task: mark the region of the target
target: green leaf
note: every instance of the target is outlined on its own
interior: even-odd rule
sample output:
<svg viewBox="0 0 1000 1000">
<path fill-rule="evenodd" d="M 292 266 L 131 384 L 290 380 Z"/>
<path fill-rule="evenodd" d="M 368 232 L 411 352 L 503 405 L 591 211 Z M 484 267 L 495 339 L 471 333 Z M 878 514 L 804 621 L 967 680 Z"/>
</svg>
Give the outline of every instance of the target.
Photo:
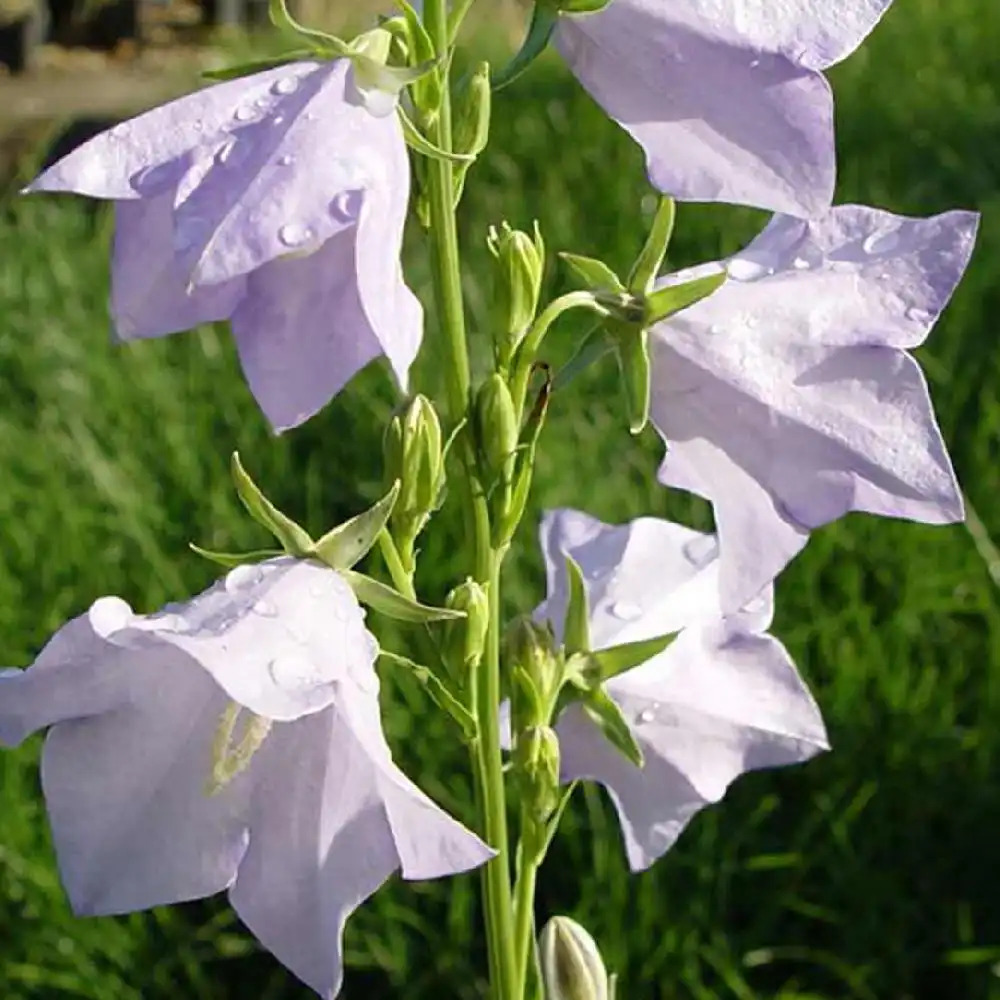
<svg viewBox="0 0 1000 1000">
<path fill-rule="evenodd" d="M 305 530 L 271 504 L 246 472 L 241 463 L 238 452 L 234 452 L 231 461 L 231 471 L 238 495 L 251 517 L 273 534 L 289 553 L 301 557 L 308 556 L 314 542 Z"/>
<path fill-rule="evenodd" d="M 628 278 L 628 289 L 637 295 L 645 295 L 651 291 L 664 259 L 672 236 L 676 215 L 676 207 L 674 201 L 668 196 L 661 196 L 647 240 Z"/>
<path fill-rule="evenodd" d="M 189 543 L 189 548 L 201 557 L 227 568 L 232 568 L 247 563 L 256 562 L 284 555 L 284 551 L 279 549 L 266 549 L 240 553 L 219 552 L 203 548 L 194 543 Z"/>
<path fill-rule="evenodd" d="M 583 282 L 586 288 L 597 291 L 605 291 L 615 293 L 626 293 L 627 289 L 614 271 L 603 262 L 595 258 L 564 252 L 560 252 L 559 256 Z"/>
<path fill-rule="evenodd" d="M 202 72 L 201 76 L 206 79 L 214 81 L 227 81 L 278 67 L 316 56 L 315 49 L 300 49 L 275 57 L 253 60 L 217 70 L 207 70 Z"/>
<path fill-rule="evenodd" d="M 589 611 L 586 587 L 580 566 L 570 555 L 564 554 L 569 587 L 569 595 L 564 630 L 564 642 L 567 650 L 570 654 L 590 650 Z"/>
<path fill-rule="evenodd" d="M 372 507 L 329 531 L 313 545 L 310 553 L 334 569 L 338 570 L 349 569 L 367 554 L 376 542 L 379 533 L 389 520 L 401 487 L 400 481 L 396 480 L 387 494 Z"/>
<path fill-rule="evenodd" d="M 608 680 L 653 658 L 670 646 L 679 633 L 669 633 L 655 638 L 628 643 L 596 651 L 590 652 L 590 659 L 595 662 L 599 669 L 599 676 L 602 681 Z"/>
<path fill-rule="evenodd" d="M 431 700 L 451 718 L 461 728 L 465 741 L 472 743 L 478 736 L 478 726 L 475 718 L 465 707 L 460 700 L 432 670 L 405 657 L 385 650 L 380 650 L 380 656 L 397 666 L 404 668 L 421 684 Z"/>
<path fill-rule="evenodd" d="M 718 273 L 699 278 L 683 284 L 669 286 L 658 289 L 647 296 L 645 300 L 644 325 L 650 326 L 700 301 L 715 292 L 728 279 L 725 270 Z"/>
<path fill-rule="evenodd" d="M 620 708 L 603 688 L 597 688 L 587 694 L 581 703 L 583 710 L 598 727 L 607 740 L 632 763 L 639 768 L 644 766 L 644 757 L 632 731 Z"/>
<path fill-rule="evenodd" d="M 396 110 L 402 125 L 404 137 L 408 145 L 417 152 L 431 159 L 439 161 L 464 164 L 468 164 L 475 160 L 474 154 L 447 152 L 429 141 L 419 130 L 408 116 L 401 104 Z"/>
<path fill-rule="evenodd" d="M 626 400 L 630 430 L 632 434 L 638 434 L 644 429 L 648 421 L 650 402 L 650 384 L 651 374 L 648 344 L 648 336 L 645 330 L 632 326 L 625 328 L 617 339 L 616 347 L 623 387 Z"/>
<path fill-rule="evenodd" d="M 396 620 L 413 623 L 425 623 L 437 621 L 458 619 L 464 617 L 464 613 L 456 610 L 426 606 L 411 600 L 389 586 L 353 570 L 340 570 L 341 574 L 349 584 L 360 602 L 366 604 L 378 612 Z"/>
<path fill-rule="evenodd" d="M 599 320 L 581 340 L 574 354 L 555 375 L 553 381 L 553 391 L 561 389 L 614 349 L 614 343 L 605 333 L 603 320 Z"/>
<path fill-rule="evenodd" d="M 519 77 L 540 56 L 547 46 L 558 22 L 559 12 L 555 5 L 549 2 L 538 2 L 535 6 L 527 34 L 521 47 L 510 63 L 494 77 L 493 90 L 497 91 L 507 86 Z"/>
</svg>

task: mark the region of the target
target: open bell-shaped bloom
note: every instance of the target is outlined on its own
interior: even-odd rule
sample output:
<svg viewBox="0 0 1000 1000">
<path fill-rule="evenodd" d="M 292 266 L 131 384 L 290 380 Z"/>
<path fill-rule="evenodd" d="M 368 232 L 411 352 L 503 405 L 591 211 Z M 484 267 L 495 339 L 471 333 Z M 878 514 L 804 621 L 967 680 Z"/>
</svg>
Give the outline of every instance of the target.
<svg viewBox="0 0 1000 1000">
<path fill-rule="evenodd" d="M 548 579 L 547 599 L 534 613 L 560 633 L 570 596 L 564 555 L 574 558 L 586 580 L 592 649 L 597 650 L 677 632 L 676 638 L 661 654 L 607 681 L 604 687 L 623 712 L 645 757 L 644 767 L 637 767 L 615 748 L 576 704 L 565 710 L 556 725 L 561 751 L 561 780 L 590 779 L 605 784 L 618 811 L 630 867 L 641 871 L 665 853 L 699 809 L 722 798 L 731 781 L 746 771 L 803 762 L 828 746 L 819 711 L 783 646 L 766 632 L 772 617 L 771 593 L 763 594 L 735 616 L 723 616 L 718 599 L 719 563 L 715 538 L 664 520 L 644 517 L 623 525 L 607 525 L 579 511 L 562 509 L 545 514 L 540 535 Z"/>
<path fill-rule="evenodd" d="M 41 174 L 28 191 L 70 191 L 116 202 L 111 309 L 116 334 L 123 340 L 160 336 L 205 322 L 230 319 L 246 379 L 265 414 L 278 431 L 298 424 L 319 410 L 361 367 L 384 353 L 403 386 L 421 338 L 422 310 L 403 280 L 399 259 L 410 188 L 409 162 L 398 116 L 373 114 L 355 83 L 352 63 L 344 59 L 327 63 L 301 62 L 208 87 L 120 124 L 90 140 Z"/>
<path fill-rule="evenodd" d="M 563 14 L 555 31 L 556 45 L 590 95 L 643 147 L 652 184 L 680 200 L 732 202 L 803 216 L 815 215 L 831 204 L 835 177 L 832 93 L 822 71 L 847 57 L 858 47 L 889 6 L 889 0 L 663 0 L 613 0 L 603 11 L 591 14 Z"/>
<path fill-rule="evenodd" d="M 493 852 L 416 788 L 394 764 L 380 726 L 375 640 L 364 627 L 363 613 L 343 576 L 319 564 L 282 557 L 237 569 L 197 597 L 152 615 L 136 615 L 123 600 L 107 596 L 58 631 L 28 670 L 0 672 L 0 744 L 16 745 L 32 732 L 50 726 L 42 754 L 42 781 L 63 881 L 76 913 L 116 914 L 228 891 L 233 907 L 262 944 L 317 993 L 332 998 L 341 986 L 341 935 L 348 915 L 398 869 L 407 880 L 433 878 L 463 871 L 487 861 Z"/>
<path fill-rule="evenodd" d="M 946 304 L 968 263 L 978 222 L 975 213 L 951 212 L 927 219 L 910 219 L 867 207 L 840 206 L 812 222 L 776 216 L 758 238 L 725 265 L 730 277 L 716 293 L 652 328 L 652 420 L 668 446 L 659 477 L 665 484 L 700 494 L 713 503 L 723 559 L 721 586 L 724 611 L 734 611 L 770 582 L 806 543 L 810 531 L 853 510 L 932 523 L 960 521 L 964 508 L 919 366 L 906 350 L 921 345 Z M 668 277 L 667 282 L 689 279 L 690 273 Z"/>
</svg>

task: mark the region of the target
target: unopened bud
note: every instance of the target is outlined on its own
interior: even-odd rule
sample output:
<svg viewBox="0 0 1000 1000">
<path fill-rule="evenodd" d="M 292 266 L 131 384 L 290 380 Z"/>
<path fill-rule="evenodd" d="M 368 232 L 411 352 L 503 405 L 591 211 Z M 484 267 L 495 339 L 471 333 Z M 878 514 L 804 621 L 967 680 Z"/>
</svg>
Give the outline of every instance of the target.
<svg viewBox="0 0 1000 1000">
<path fill-rule="evenodd" d="M 546 1000 L 608 1000 L 608 976 L 598 948 L 593 938 L 581 925 L 567 917 L 559 916 L 551 918 L 542 931 L 539 941 L 540 961 L 545 989 Z"/>
<path fill-rule="evenodd" d="M 545 262 L 545 247 L 537 222 L 534 227 L 534 236 L 513 229 L 504 221 L 499 230 L 492 228 L 487 243 L 498 263 L 494 295 L 494 320 L 498 358 L 502 366 L 508 364 L 534 318 L 537 311 Z"/>
<path fill-rule="evenodd" d="M 393 524 L 401 534 L 415 536 L 423 526 L 431 512 L 437 508 L 439 495 L 444 484 L 444 466 L 440 423 L 432 405 L 423 395 L 416 395 L 403 414 L 395 416 L 390 423 L 383 440 L 383 452 L 386 480 L 400 479 L 401 485 L 400 493 L 393 511 Z"/>
<path fill-rule="evenodd" d="M 520 783 L 522 802 L 529 808 L 533 821 L 542 824 L 546 822 L 558 806 L 559 796 L 560 751 L 557 733 L 547 725 L 529 727 L 518 735 L 512 759 L 515 774 Z"/>
<path fill-rule="evenodd" d="M 512 671 L 516 668 L 523 672 L 534 693 L 533 701 L 537 701 L 537 705 L 525 705 L 517 720 L 519 725 L 530 726 L 545 724 L 549 721 L 545 716 L 545 708 L 554 699 L 562 680 L 562 659 L 551 628 L 536 622 L 528 616 L 520 616 L 509 623 L 504 636 L 504 660 Z"/>
<path fill-rule="evenodd" d="M 453 111 L 453 148 L 455 152 L 477 157 L 487 145 L 490 125 L 492 92 L 489 63 L 481 62 L 476 67 L 465 86 L 456 96 Z M 455 165 L 453 172 L 455 191 L 455 205 L 460 200 L 464 187 L 466 175 L 471 164 L 467 161 Z"/>
<path fill-rule="evenodd" d="M 476 399 L 476 427 L 480 450 L 490 477 L 509 482 L 518 441 L 518 425 L 512 396 L 505 380 L 499 373 L 494 373 L 481 386 Z"/>
<path fill-rule="evenodd" d="M 487 594 L 483 587 L 471 578 L 467 578 L 463 583 L 452 589 L 445 601 L 446 608 L 465 612 L 465 619 L 446 622 L 442 646 L 442 658 L 455 679 L 464 680 L 480 659 L 484 650 L 489 623 L 489 610 Z"/>
</svg>

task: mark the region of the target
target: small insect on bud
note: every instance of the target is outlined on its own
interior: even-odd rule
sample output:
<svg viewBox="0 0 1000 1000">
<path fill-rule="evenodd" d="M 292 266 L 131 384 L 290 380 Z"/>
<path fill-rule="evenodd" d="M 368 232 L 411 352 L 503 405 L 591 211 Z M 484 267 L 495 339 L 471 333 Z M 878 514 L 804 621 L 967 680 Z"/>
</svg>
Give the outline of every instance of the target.
<svg viewBox="0 0 1000 1000">
<path fill-rule="evenodd" d="M 550 919 L 544 928 L 539 939 L 540 960 L 545 988 L 546 1000 L 608 1000 L 608 976 L 596 943 L 593 938 L 581 925 L 567 917 L 557 916 Z"/>
<path fill-rule="evenodd" d="M 469 671 L 478 663 L 484 651 L 489 622 L 489 610 L 487 594 L 483 587 L 468 577 L 464 582 L 451 590 L 446 599 L 445 606 L 449 609 L 465 612 L 465 619 L 446 622 L 442 645 L 442 656 L 446 665 L 456 679 L 463 681 L 467 678 Z"/>
<path fill-rule="evenodd" d="M 536 222 L 533 238 L 520 230 L 513 230 L 505 221 L 499 229 L 491 229 L 487 245 L 499 264 L 494 287 L 494 322 L 497 356 L 501 366 L 507 366 L 537 313 L 545 262 L 545 245 Z"/>
</svg>

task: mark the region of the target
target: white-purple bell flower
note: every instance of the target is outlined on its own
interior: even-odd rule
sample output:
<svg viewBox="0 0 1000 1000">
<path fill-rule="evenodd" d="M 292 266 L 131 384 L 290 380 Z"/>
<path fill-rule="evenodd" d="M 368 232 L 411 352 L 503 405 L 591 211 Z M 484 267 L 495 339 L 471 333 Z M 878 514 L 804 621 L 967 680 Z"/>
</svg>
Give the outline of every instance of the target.
<svg viewBox="0 0 1000 1000">
<path fill-rule="evenodd" d="M 591 646 L 596 650 L 678 633 L 664 652 L 608 680 L 604 686 L 629 723 L 645 761 L 640 769 L 615 748 L 577 704 L 566 709 L 556 723 L 561 753 L 561 780 L 591 779 L 605 784 L 617 809 L 631 869 L 643 870 L 666 852 L 698 810 L 721 799 L 730 783 L 745 771 L 802 762 L 828 747 L 821 714 L 781 643 L 767 633 L 773 611 L 770 591 L 761 595 L 737 615 L 725 616 L 719 604 L 719 562 L 715 538 L 664 520 L 644 517 L 623 525 L 607 525 L 581 512 L 562 508 L 544 515 L 540 535 L 548 581 L 547 598 L 534 614 L 561 633 L 570 597 L 565 555 L 580 566 L 587 589 Z"/>
<path fill-rule="evenodd" d="M 734 612 L 767 585 L 804 546 L 811 531 L 853 510 L 935 524 L 957 521 L 964 517 L 961 497 L 919 365 L 906 351 L 922 344 L 948 301 L 969 260 L 979 217 L 973 213 L 956 211 L 925 219 L 905 218 L 867 207 L 838 206 L 813 222 L 778 215 L 748 247 L 722 265 L 711 265 L 664 279 L 669 284 L 725 266 L 730 278 L 712 295 L 652 328 L 652 420 L 668 446 L 659 477 L 665 484 L 697 493 L 713 502 L 721 549 L 722 609 Z"/>
<path fill-rule="evenodd" d="M 208 87 L 110 128 L 54 164 L 30 185 L 28 191 L 70 191 L 115 202 L 116 222 L 112 269 L 111 311 L 117 336 L 123 340 L 164 335 L 210 321 L 230 319 L 246 379 L 266 416 L 277 431 L 297 425 L 322 408 L 361 367 L 384 353 L 403 387 L 422 335 L 422 307 L 404 283 L 399 259 L 410 188 L 409 160 L 399 119 L 364 96 L 349 58 L 326 63 L 299 62 Z"/>
<path fill-rule="evenodd" d="M 59 630 L 27 670 L 0 671 L 0 743 L 14 747 L 36 730 L 49 728 L 42 755 L 42 779 L 62 880 L 78 914 L 113 914 L 202 897 L 227 890 L 233 907 L 260 942 L 320 996 L 335 997 L 342 979 L 342 931 L 349 915 L 397 870 L 407 879 L 435 878 L 477 867 L 493 855 L 487 846 L 432 802 L 394 765 L 381 728 L 374 661 L 379 650 L 349 585 L 337 572 L 313 562 L 282 557 L 238 568 L 194 599 L 151 615 L 136 615 L 123 600 L 107 596 Z"/>
<path fill-rule="evenodd" d="M 813 216 L 830 205 L 834 191 L 835 169 L 832 91 L 822 71 L 847 57 L 858 47 L 888 7 L 891 0 L 614 0 L 598 13 L 561 15 L 554 41 L 576 76 L 607 113 L 632 135 L 645 152 L 650 179 L 658 189 L 683 201 L 719 201 L 750 205 L 802 216 Z"/>
</svg>

